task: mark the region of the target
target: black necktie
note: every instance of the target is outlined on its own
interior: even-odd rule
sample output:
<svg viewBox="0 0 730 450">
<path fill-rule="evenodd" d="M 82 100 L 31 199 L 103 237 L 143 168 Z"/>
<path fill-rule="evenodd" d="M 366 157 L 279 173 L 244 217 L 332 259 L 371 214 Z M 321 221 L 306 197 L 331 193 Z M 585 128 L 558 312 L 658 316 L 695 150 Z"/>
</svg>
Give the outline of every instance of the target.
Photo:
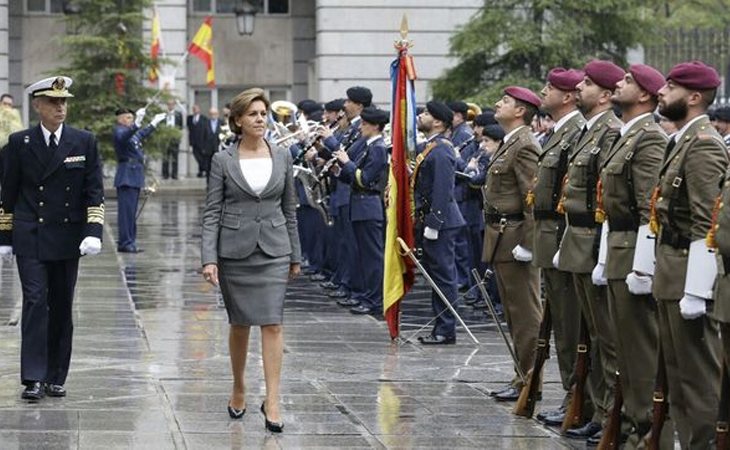
<svg viewBox="0 0 730 450">
<path fill-rule="evenodd" d="M 665 161 L 669 156 L 676 145 L 676 141 L 673 137 L 669 142 L 665 151 L 664 160 Z"/>
<path fill-rule="evenodd" d="M 49 144 L 48 146 L 51 151 L 55 151 L 57 148 L 56 138 L 55 134 L 51 133 L 49 137 Z"/>
<path fill-rule="evenodd" d="M 586 126 L 584 126 L 581 131 L 576 142 L 576 144 L 580 142 L 587 132 L 588 131 L 588 127 Z"/>
</svg>

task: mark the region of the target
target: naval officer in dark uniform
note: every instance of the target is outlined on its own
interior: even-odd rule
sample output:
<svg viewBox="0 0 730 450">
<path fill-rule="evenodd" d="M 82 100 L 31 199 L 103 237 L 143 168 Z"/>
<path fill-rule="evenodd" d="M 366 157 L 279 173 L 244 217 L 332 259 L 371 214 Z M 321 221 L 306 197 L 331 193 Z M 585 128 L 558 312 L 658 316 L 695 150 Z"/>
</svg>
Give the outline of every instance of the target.
<svg viewBox="0 0 730 450">
<path fill-rule="evenodd" d="M 117 159 L 117 169 L 114 184 L 117 190 L 118 208 L 118 251 L 126 253 L 137 253 L 143 251 L 136 246 L 136 216 L 140 190 L 144 185 L 144 154 L 142 146 L 142 141 L 155 131 L 157 125 L 165 119 L 166 113 L 158 113 L 147 127 L 140 128 L 145 115 L 145 108 L 140 109 L 134 115 L 130 109 L 121 108 L 116 111 L 117 122 L 113 130 L 114 147 Z"/>
<path fill-rule="evenodd" d="M 334 152 L 342 168 L 338 180 L 351 185 L 350 218 L 357 243 L 357 252 L 354 259 L 357 266 L 356 274 L 358 275 L 363 291 L 359 299 L 360 304 L 351 308 L 350 312 L 354 314 L 382 314 L 383 308 L 384 234 L 383 229 L 385 219 L 382 198 L 382 192 L 387 175 L 385 171 L 388 161 L 388 157 L 382 134 L 385 124 L 389 122 L 389 113 L 374 107 L 366 107 L 361 113 L 360 133 L 366 141 L 366 146 L 357 148 L 351 155 L 344 151 Z"/>
<path fill-rule="evenodd" d="M 458 296 L 455 260 L 455 241 L 460 229 L 466 225 L 454 197 L 454 189 L 456 158 L 452 143 L 443 135 L 451 127 L 453 112 L 444 103 L 432 101 L 427 103 L 426 110 L 418 116 L 418 128 L 428 136 L 423 151 L 419 153 L 411 181 L 414 191 L 416 218 L 416 239 L 421 242 L 423 266 L 452 305 Z M 446 308 L 441 299 L 436 293 L 432 291 L 432 309 L 437 317 L 431 335 L 418 338 L 423 345 L 433 345 L 456 344 L 455 324 L 455 318 L 450 311 L 443 312 Z"/>
<path fill-rule="evenodd" d="M 83 255 L 95 255 L 100 252 L 104 212 L 102 175 L 96 139 L 91 133 L 64 125 L 67 110 L 66 99 L 74 96 L 67 90 L 73 81 L 67 77 L 51 77 L 33 84 L 26 90 L 32 98 L 32 104 L 40 119 L 39 125 L 11 135 L 4 153 L 5 170 L 0 198 L 0 256 L 9 257 L 15 253 L 23 294 L 21 333 L 21 379 L 25 387 L 21 397 L 35 402 L 45 395 L 61 397 L 67 395 L 64 387 L 69 367 L 72 342 L 72 302 L 77 277 L 79 257 Z"/>
</svg>

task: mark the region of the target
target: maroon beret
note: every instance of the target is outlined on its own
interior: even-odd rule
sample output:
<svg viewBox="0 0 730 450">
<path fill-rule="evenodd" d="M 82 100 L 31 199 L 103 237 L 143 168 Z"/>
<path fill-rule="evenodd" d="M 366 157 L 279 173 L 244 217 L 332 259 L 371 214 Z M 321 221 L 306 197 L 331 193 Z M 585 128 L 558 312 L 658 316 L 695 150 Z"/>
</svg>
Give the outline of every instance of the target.
<svg viewBox="0 0 730 450">
<path fill-rule="evenodd" d="M 692 89 L 704 90 L 717 88 L 721 83 L 718 73 L 713 67 L 706 65 L 700 61 L 692 61 L 678 64 L 671 69 L 666 78 L 675 82 L 685 87 Z"/>
<path fill-rule="evenodd" d="M 515 86 L 511 86 L 504 89 L 504 94 L 508 95 L 516 99 L 535 106 L 538 109 L 541 105 L 541 100 L 539 96 L 529 89 L 522 87 Z"/>
<path fill-rule="evenodd" d="M 623 79 L 625 73 L 622 68 L 609 61 L 603 60 L 591 60 L 584 68 L 585 75 L 601 87 L 612 90 L 616 88 L 616 84 Z"/>
<path fill-rule="evenodd" d="M 633 78 L 640 87 L 649 93 L 654 96 L 658 95 L 658 91 L 662 88 L 665 83 L 664 75 L 656 69 L 650 66 L 642 64 L 634 64 L 629 67 L 629 71 Z"/>
<path fill-rule="evenodd" d="M 565 69 L 561 67 L 558 67 L 553 69 L 548 73 L 547 80 L 553 86 L 563 91 L 574 91 L 576 87 L 583 79 L 585 75 L 583 71 L 572 69 Z"/>
</svg>

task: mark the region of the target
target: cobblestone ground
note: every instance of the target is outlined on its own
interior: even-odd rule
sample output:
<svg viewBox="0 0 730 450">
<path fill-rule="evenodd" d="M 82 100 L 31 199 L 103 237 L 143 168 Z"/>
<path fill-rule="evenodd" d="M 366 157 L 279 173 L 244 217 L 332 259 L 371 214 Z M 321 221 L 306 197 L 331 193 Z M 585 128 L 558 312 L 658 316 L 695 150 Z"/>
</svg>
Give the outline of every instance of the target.
<svg viewBox="0 0 730 450">
<path fill-rule="evenodd" d="M 264 393 L 258 329 L 253 332 L 246 376 L 248 411 L 242 421 L 231 421 L 225 411 L 230 389 L 226 315 L 214 291 L 199 275 L 199 226 L 203 201 L 201 197 L 164 195 L 148 201 L 139 223 L 139 244 L 146 252 L 136 255 L 115 253 L 115 202 L 109 201 L 104 249 L 100 256 L 83 258 L 74 309 L 75 336 L 71 372 L 67 383 L 68 397 L 29 404 L 19 398 L 19 339 L 20 289 L 14 264 L 0 261 L 0 449 L 83 448 L 215 449 L 220 448 L 479 448 L 538 449 L 583 448 L 583 442 L 571 442 L 534 421 L 511 415 L 511 405 L 496 404 L 486 393 L 505 384 L 512 376 L 511 361 L 492 321 L 470 307 L 458 308 L 482 344 L 474 345 L 460 329 L 456 346 L 425 348 L 413 343 L 391 344 L 385 323 L 369 316 L 355 316 L 326 298 L 318 286 L 303 276 L 291 284 L 287 297 L 285 320 L 286 341 L 283 376 L 282 401 L 285 432 L 277 437 L 264 432 L 263 417 L 257 410 Z M 407 336 L 430 319 L 430 305 L 422 279 L 404 303 L 402 336 Z M 554 357 L 546 365 L 543 402 L 537 408 L 554 408 L 562 398 Z"/>
</svg>

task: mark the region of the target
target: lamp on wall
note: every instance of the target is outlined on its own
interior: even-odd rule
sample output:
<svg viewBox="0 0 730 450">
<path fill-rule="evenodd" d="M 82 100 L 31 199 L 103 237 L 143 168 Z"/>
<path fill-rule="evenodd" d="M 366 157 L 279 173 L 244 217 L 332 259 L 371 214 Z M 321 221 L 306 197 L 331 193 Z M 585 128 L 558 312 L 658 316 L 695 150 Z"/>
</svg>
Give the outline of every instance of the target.
<svg viewBox="0 0 730 450">
<path fill-rule="evenodd" d="M 234 11 L 236 18 L 236 24 L 239 35 L 251 36 L 254 31 L 254 25 L 255 17 L 258 11 L 256 7 L 252 5 L 249 1 L 243 0 L 235 7 Z"/>
</svg>

